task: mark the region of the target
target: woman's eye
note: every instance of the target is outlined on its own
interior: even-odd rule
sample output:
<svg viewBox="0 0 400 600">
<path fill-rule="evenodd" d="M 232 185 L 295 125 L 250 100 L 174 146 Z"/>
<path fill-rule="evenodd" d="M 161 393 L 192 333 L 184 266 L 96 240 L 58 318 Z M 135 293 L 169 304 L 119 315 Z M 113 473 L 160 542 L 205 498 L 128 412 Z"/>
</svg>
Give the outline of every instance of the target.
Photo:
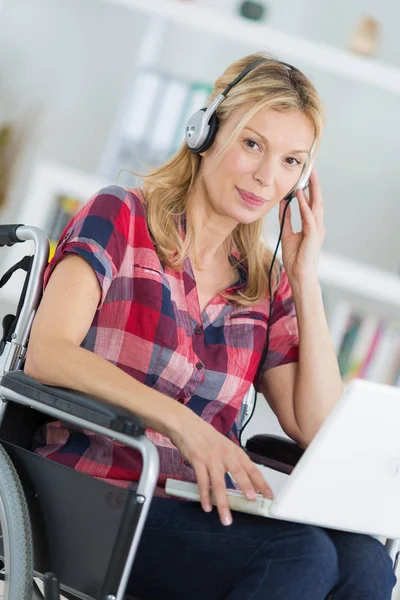
<svg viewBox="0 0 400 600">
<path fill-rule="evenodd" d="M 255 149 L 260 147 L 258 143 L 254 140 L 250 139 L 246 139 L 245 142 L 246 146 L 251 149 Z"/>
<path fill-rule="evenodd" d="M 287 163 L 290 165 L 291 166 L 297 165 L 301 165 L 303 163 L 297 159 L 293 157 L 289 157 L 285 159 L 287 160 L 285 161 L 292 161 Z"/>
</svg>

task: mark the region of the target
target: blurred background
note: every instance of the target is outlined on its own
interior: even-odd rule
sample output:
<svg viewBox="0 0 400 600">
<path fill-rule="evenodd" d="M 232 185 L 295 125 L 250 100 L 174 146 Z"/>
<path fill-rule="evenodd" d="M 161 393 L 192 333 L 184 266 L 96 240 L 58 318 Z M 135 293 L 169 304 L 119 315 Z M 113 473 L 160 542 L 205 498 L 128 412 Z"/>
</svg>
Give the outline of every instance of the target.
<svg viewBox="0 0 400 600">
<path fill-rule="evenodd" d="M 0 221 L 42 226 L 54 245 L 70 217 L 103 185 L 111 182 L 134 187 L 140 180 L 128 171 L 143 172 L 167 159 L 182 142 L 186 117 L 206 104 L 212 83 L 231 62 L 254 51 L 265 51 L 302 69 L 315 84 L 326 105 L 327 126 L 316 164 L 324 194 L 327 233 L 320 265 L 320 277 L 329 322 L 344 381 L 360 377 L 400 386 L 400 235 L 400 193 L 398 183 L 400 148 L 400 40 L 398 34 L 400 3 L 374 0 L 267 0 L 263 1 L 215 0 L 0 0 Z M 0 292 L 0 313 L 15 304 L 21 282 L 16 275 Z M 15 247 L 0 252 L 0 274 L 16 261 L 26 249 Z M 278 233 L 277 213 L 269 214 L 265 224 L 265 238 L 272 246 Z M 258 431 L 257 410 L 247 435 Z"/>
</svg>

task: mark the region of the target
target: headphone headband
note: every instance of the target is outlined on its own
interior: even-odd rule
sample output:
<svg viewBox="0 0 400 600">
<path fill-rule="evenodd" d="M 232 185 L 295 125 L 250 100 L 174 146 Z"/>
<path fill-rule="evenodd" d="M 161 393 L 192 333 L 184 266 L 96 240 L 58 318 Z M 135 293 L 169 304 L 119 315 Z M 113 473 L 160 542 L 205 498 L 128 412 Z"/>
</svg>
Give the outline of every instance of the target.
<svg viewBox="0 0 400 600">
<path fill-rule="evenodd" d="M 272 59 L 259 59 L 246 67 L 225 89 L 222 93 L 223 96 L 226 96 L 230 89 L 239 83 L 246 75 L 260 64 L 268 62 L 272 62 L 274 63 L 283 65 L 294 71 L 300 72 L 297 68 L 293 66 L 288 63 Z"/>
<path fill-rule="evenodd" d="M 270 62 L 283 65 L 289 69 L 294 71 L 299 72 L 297 68 L 288 63 L 272 59 L 261 58 L 249 65 L 230 83 L 227 86 L 211 103 L 208 108 L 202 108 L 189 118 L 185 130 L 185 139 L 189 150 L 193 153 L 198 154 L 207 150 L 213 142 L 219 126 L 216 110 L 225 98 L 230 89 L 239 83 L 246 75 L 260 64 Z"/>
</svg>

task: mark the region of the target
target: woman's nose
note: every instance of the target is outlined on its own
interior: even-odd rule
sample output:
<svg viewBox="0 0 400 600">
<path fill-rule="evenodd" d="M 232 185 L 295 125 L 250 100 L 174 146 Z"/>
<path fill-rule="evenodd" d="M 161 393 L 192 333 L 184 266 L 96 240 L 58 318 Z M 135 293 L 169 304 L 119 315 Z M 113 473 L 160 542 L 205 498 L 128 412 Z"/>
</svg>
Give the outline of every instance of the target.
<svg viewBox="0 0 400 600">
<path fill-rule="evenodd" d="M 267 187 L 271 186 L 273 184 L 275 177 L 275 166 L 272 160 L 268 160 L 263 162 L 254 172 L 254 179 L 258 181 L 262 186 Z"/>
</svg>

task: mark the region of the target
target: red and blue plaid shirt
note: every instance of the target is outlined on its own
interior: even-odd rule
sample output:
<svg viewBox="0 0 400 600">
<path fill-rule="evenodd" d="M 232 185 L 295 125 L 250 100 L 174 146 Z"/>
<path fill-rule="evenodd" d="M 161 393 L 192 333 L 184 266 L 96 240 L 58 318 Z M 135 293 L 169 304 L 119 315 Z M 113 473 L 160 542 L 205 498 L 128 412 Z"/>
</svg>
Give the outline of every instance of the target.
<svg viewBox="0 0 400 600">
<path fill-rule="evenodd" d="M 218 295 L 200 312 L 196 283 L 189 257 L 185 259 L 183 271 L 179 272 L 161 264 L 146 223 L 145 207 L 139 190 L 127 190 L 117 186 L 110 186 L 97 193 L 72 220 L 62 235 L 54 256 L 45 274 L 44 285 L 46 285 L 55 266 L 68 254 L 78 254 L 90 264 L 96 274 L 102 290 L 100 303 L 82 346 L 109 361 L 139 381 L 187 406 L 238 445 L 237 421 L 243 398 L 254 379 L 265 343 L 269 310 L 269 298 L 249 307 L 233 305 Z M 126 485 L 139 479 L 142 462 L 139 452 L 92 432 L 72 430 L 58 420 L 47 423 L 36 435 L 35 450 L 41 455 L 96 477 L 112 480 L 116 485 Z M 270 333 L 270 347 L 261 371 L 298 360 L 298 331 L 291 290 L 286 273 L 281 266 L 281 278 L 275 297 Z M 160 459 L 159 487 L 163 487 L 168 477 L 195 482 L 195 472 L 167 437 L 148 428 L 146 434 L 157 447 Z M 239 264 L 239 280 L 228 290 L 232 291 L 246 283 L 246 270 Z"/>
</svg>

